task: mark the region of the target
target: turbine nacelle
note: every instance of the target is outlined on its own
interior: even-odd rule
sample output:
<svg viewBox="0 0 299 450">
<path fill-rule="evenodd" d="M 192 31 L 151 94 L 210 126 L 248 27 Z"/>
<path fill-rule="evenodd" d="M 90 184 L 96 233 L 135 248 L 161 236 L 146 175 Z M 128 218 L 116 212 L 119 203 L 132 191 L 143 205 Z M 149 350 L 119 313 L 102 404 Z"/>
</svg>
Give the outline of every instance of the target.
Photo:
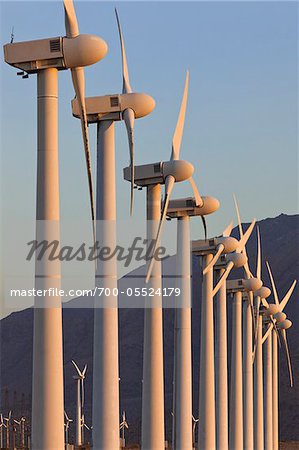
<svg viewBox="0 0 299 450">
<path fill-rule="evenodd" d="M 226 261 L 232 261 L 234 265 L 234 268 L 239 268 L 244 267 L 248 260 L 247 256 L 243 253 L 230 253 L 226 255 Z"/>
<path fill-rule="evenodd" d="M 133 110 L 135 118 L 139 118 L 144 117 L 151 113 L 155 106 L 155 100 L 150 96 L 143 93 L 128 93 L 126 94 L 115 94 L 102 96 L 90 97 L 85 99 L 87 119 L 89 123 L 93 123 L 97 122 L 102 118 L 105 120 L 113 119 L 114 120 L 122 120 L 122 114 L 125 110 L 129 109 Z M 72 115 L 78 118 L 80 117 L 80 109 L 76 98 L 72 100 Z"/>
<path fill-rule="evenodd" d="M 288 329 L 292 326 L 292 322 L 288 319 L 286 319 L 282 321 L 277 323 L 277 327 L 280 329 L 284 330 Z"/>
<path fill-rule="evenodd" d="M 4 56 L 6 63 L 29 73 L 35 73 L 42 69 L 51 68 L 55 68 L 62 70 L 77 67 L 84 67 L 94 64 L 104 58 L 107 53 L 108 49 L 106 42 L 98 36 L 86 34 L 82 34 L 72 38 L 62 37 L 58 37 L 29 41 L 15 43 L 11 43 L 4 45 Z"/>
<path fill-rule="evenodd" d="M 262 282 L 260 279 L 256 278 L 252 277 L 254 278 L 245 279 L 243 280 L 243 284 L 245 291 L 250 292 L 255 292 L 262 287 Z"/>
<path fill-rule="evenodd" d="M 263 286 L 254 292 L 255 297 L 259 297 L 264 299 L 268 298 L 271 294 L 271 290 L 267 287 L 265 286 Z"/>
<path fill-rule="evenodd" d="M 203 206 L 196 206 L 196 199 L 193 197 L 184 198 L 180 199 L 176 199 L 170 200 L 169 205 L 167 211 L 167 216 L 172 218 L 173 217 L 179 217 L 187 215 L 190 216 L 203 216 L 211 214 L 218 210 L 220 206 L 220 202 L 216 198 L 209 196 L 202 196 Z"/>
<path fill-rule="evenodd" d="M 269 306 L 264 312 L 265 316 L 272 316 L 279 312 L 279 308 L 278 305 L 274 304 L 269 304 Z"/>
<path fill-rule="evenodd" d="M 274 317 L 277 322 L 278 323 L 283 322 L 286 318 L 287 317 L 285 313 L 281 312 L 277 312 L 279 313 L 274 314 Z"/>
<path fill-rule="evenodd" d="M 87 34 L 81 34 L 73 38 L 63 38 L 63 51 L 65 63 L 67 68 L 82 67 L 92 65 L 96 63 L 105 57 L 108 51 L 108 47 L 105 41 L 99 37 L 95 35 Z"/>
<path fill-rule="evenodd" d="M 239 243 L 238 240 L 233 237 L 229 236 L 221 236 L 214 239 L 217 247 L 221 245 L 223 248 L 222 253 L 231 253 L 235 251 L 236 251 L 237 248 Z"/>
<path fill-rule="evenodd" d="M 188 179 L 193 175 L 194 169 L 193 165 L 190 163 L 186 161 L 182 160 L 171 160 L 162 163 L 162 172 L 165 180 L 167 176 L 172 176 L 175 178 L 175 182 L 179 182 L 184 181 Z"/>
<path fill-rule="evenodd" d="M 166 178 L 170 176 L 174 177 L 176 182 L 180 182 L 189 179 L 192 175 L 194 171 L 193 165 L 186 161 L 180 160 L 173 160 L 171 161 L 161 162 L 136 166 L 134 167 L 135 175 L 135 184 L 141 186 L 148 186 L 154 184 L 165 184 Z M 131 171 L 129 166 L 124 169 L 124 179 L 131 182 Z"/>
</svg>

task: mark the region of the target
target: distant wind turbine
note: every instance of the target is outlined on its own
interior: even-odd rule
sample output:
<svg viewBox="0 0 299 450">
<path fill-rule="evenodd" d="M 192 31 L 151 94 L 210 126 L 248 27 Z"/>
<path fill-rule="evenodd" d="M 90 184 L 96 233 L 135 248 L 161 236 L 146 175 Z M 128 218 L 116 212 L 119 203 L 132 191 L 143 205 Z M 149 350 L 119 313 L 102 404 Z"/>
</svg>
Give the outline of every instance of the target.
<svg viewBox="0 0 299 450">
<path fill-rule="evenodd" d="M 4 440 L 3 429 L 7 427 L 4 422 L 3 415 L 1 412 L 0 419 L 0 445 L 1 449 L 4 448 Z"/>
<path fill-rule="evenodd" d="M 265 376 L 268 381 L 265 385 L 266 390 L 265 395 L 266 402 L 265 409 L 265 445 L 273 446 L 273 450 L 278 450 L 279 443 L 278 424 L 278 351 L 277 344 L 278 340 L 277 333 L 278 329 L 281 334 L 287 359 L 290 381 L 290 385 L 293 386 L 293 378 L 291 362 L 286 335 L 286 331 L 291 325 L 291 321 L 287 320 L 283 311 L 289 300 L 293 292 L 296 285 L 296 279 L 294 281 L 282 300 L 280 301 L 278 296 L 276 287 L 272 272 L 269 263 L 265 262 L 267 267 L 272 287 L 275 303 L 270 303 L 265 307 L 264 315 L 270 319 L 267 330 L 262 338 L 262 342 L 266 347 L 266 359 Z"/>
<path fill-rule="evenodd" d="M 70 423 L 74 422 L 73 421 L 73 419 L 69 418 L 69 417 L 66 412 L 67 411 L 64 411 L 65 419 L 65 444 L 68 445 L 69 443 L 69 431 Z"/>
<path fill-rule="evenodd" d="M 122 416 L 122 422 L 120 424 L 121 437 L 122 441 L 122 446 L 125 447 L 125 429 L 128 429 L 129 427 L 129 426 L 126 420 L 126 416 L 125 411 L 123 411 Z"/>
<path fill-rule="evenodd" d="M 76 380 L 77 390 L 77 398 L 76 421 L 76 445 L 80 446 L 83 442 L 82 441 L 82 417 L 84 413 L 83 411 L 84 403 L 84 381 L 87 368 L 87 365 L 85 365 L 82 371 L 81 371 L 76 363 L 72 359 L 72 363 L 76 369 L 77 375 L 76 375 L 72 377 Z"/>
</svg>

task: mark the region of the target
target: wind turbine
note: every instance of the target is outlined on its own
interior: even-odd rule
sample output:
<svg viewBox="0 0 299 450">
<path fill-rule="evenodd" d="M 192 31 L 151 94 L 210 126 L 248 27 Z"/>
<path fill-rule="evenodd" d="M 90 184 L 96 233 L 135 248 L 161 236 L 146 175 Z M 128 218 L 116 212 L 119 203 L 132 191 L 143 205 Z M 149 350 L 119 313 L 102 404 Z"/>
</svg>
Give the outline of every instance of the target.
<svg viewBox="0 0 299 450">
<path fill-rule="evenodd" d="M 203 277 L 215 268 L 215 272 L 217 283 L 212 292 L 213 298 L 216 294 L 217 319 L 216 348 L 216 424 L 217 446 L 224 450 L 228 448 L 228 392 L 227 369 L 227 335 L 226 280 L 233 267 L 242 267 L 246 268 L 248 265 L 245 245 L 251 234 L 255 223 L 255 218 L 245 234 L 240 233 L 240 243 L 230 236 L 232 229 L 232 223 L 225 229 L 221 236 L 216 238 L 215 247 L 216 252 L 208 264 L 203 268 Z M 232 352 L 234 356 L 232 362 L 232 377 L 236 381 L 232 383 L 233 390 L 240 391 L 242 387 L 242 353 L 237 336 L 240 336 L 241 330 L 240 315 L 240 307 L 242 307 L 242 297 L 241 291 L 238 289 L 234 291 L 233 310 L 233 321 L 232 325 L 233 331 Z M 233 410 L 231 407 L 230 413 L 234 413 L 235 408 L 239 410 L 231 419 L 230 436 L 231 446 L 242 445 L 241 438 L 242 422 L 242 398 L 235 392 L 236 396 L 232 392 L 232 398 L 235 402 Z M 255 283 L 251 283 L 247 286 L 247 290 L 256 288 Z M 239 221 L 239 215 L 237 205 L 236 210 Z"/>
<path fill-rule="evenodd" d="M 8 417 L 4 418 L 4 419 L 6 422 L 6 427 L 5 425 L 6 431 L 6 447 L 9 448 L 10 446 L 10 424 L 12 413 L 12 411 L 9 411 Z"/>
<path fill-rule="evenodd" d="M 21 443 L 22 448 L 24 446 L 22 440 L 22 419 L 18 420 L 14 419 L 13 422 L 18 425 L 19 425 L 19 431 Z M 14 446 L 15 448 L 15 445 Z"/>
<path fill-rule="evenodd" d="M 38 40 L 27 42 L 14 42 L 4 46 L 5 62 L 30 74 L 37 73 L 38 116 L 37 163 L 36 236 L 39 242 L 45 240 L 50 242 L 54 239 L 59 240 L 59 187 L 58 164 L 58 70 L 71 69 L 74 88 L 80 108 L 80 114 L 91 201 L 92 219 L 93 215 L 92 181 L 91 177 L 88 136 L 84 95 L 84 67 L 96 63 L 107 54 L 107 44 L 101 39 L 92 35 L 79 34 L 78 25 L 72 0 L 64 0 L 66 36 Z M 64 445 L 63 366 L 61 297 L 47 296 L 36 298 L 34 313 L 32 429 L 32 450 L 41 449 L 46 450 L 53 448 L 62 449 Z M 61 274 L 59 261 L 49 262 L 47 252 L 41 262 L 36 261 L 35 278 L 36 289 L 46 290 L 52 287 L 59 289 Z"/>
<path fill-rule="evenodd" d="M 171 157 L 170 161 L 153 163 L 135 167 L 134 173 L 136 185 L 147 188 L 147 233 L 148 251 L 153 248 L 151 243 L 155 242 L 146 279 L 154 292 L 161 291 L 161 262 L 157 261 L 153 264 L 155 252 L 165 218 L 169 201 L 169 197 L 174 183 L 190 179 L 194 169 L 190 163 L 180 160 L 180 150 L 186 110 L 189 78 L 189 73 L 187 72 L 183 97 L 176 127 L 173 137 Z M 144 316 L 144 338 L 143 371 L 142 418 L 142 441 L 141 445 L 143 450 L 164 450 L 164 406 L 163 343 L 162 306 L 162 297 L 156 294 L 149 298 L 149 302 L 146 306 Z M 161 184 L 165 184 L 166 194 L 161 215 Z M 124 178 L 131 183 L 131 170 L 128 166 L 124 171 Z M 198 195 L 197 189 L 193 186 L 195 196 L 198 201 Z"/>
<path fill-rule="evenodd" d="M 69 443 L 69 431 L 70 423 L 74 422 L 73 421 L 73 419 L 69 418 L 69 417 L 66 412 L 67 411 L 64 411 L 65 419 L 66 421 L 64 425 L 65 425 L 65 444 L 68 445 Z"/>
<path fill-rule="evenodd" d="M 169 201 L 168 208 L 166 214 L 170 219 L 177 218 L 177 241 L 176 264 L 176 285 L 180 290 L 180 296 L 175 298 L 174 352 L 174 377 L 173 400 L 173 441 L 172 445 L 174 450 L 181 450 L 192 448 L 192 359 L 191 350 L 192 346 L 191 339 L 191 264 L 190 260 L 191 256 L 190 235 L 190 217 L 197 216 L 201 217 L 214 212 L 219 208 L 220 204 L 218 200 L 212 197 L 202 197 L 203 203 L 202 207 L 197 207 L 195 198 L 178 199 Z"/>
<path fill-rule="evenodd" d="M 192 246 L 192 252 L 201 257 L 202 277 L 201 310 L 201 338 L 200 361 L 199 414 L 200 418 L 198 448 L 204 448 L 215 449 L 216 445 L 215 395 L 215 389 L 214 382 L 215 378 L 214 355 L 214 323 L 213 298 L 227 278 L 225 272 L 213 290 L 213 268 L 222 252 L 228 262 L 225 270 L 231 270 L 234 266 L 238 267 L 243 266 L 246 260 L 242 254 L 243 249 L 252 231 L 255 224 L 254 220 L 240 241 L 230 236 L 225 231 L 224 235 L 204 241 L 193 241 Z M 226 430 L 222 430 L 223 436 Z"/>
<path fill-rule="evenodd" d="M 254 364 L 254 397 L 253 395 L 254 403 L 254 445 L 257 450 L 263 449 L 264 445 L 264 403 L 263 380 L 263 352 L 262 345 L 263 323 L 263 316 L 260 312 L 260 303 L 267 305 L 266 299 L 271 293 L 270 289 L 262 285 L 259 289 L 254 292 L 255 299 L 256 319 L 256 324 L 253 354 Z M 257 252 L 257 264 L 256 275 L 257 279 L 261 280 L 261 249 L 259 228 L 257 228 L 258 251 Z"/>
<path fill-rule="evenodd" d="M 122 443 L 122 447 L 125 447 L 125 428 L 128 429 L 129 427 L 128 422 L 127 424 L 126 418 L 125 411 L 123 411 L 122 416 L 122 422 L 120 423 L 120 427 Z"/>
<path fill-rule="evenodd" d="M 116 248 L 116 210 L 114 122 L 123 120 L 127 130 L 130 154 L 131 196 L 130 213 L 133 209 L 134 163 L 134 121 L 151 113 L 155 106 L 154 100 L 147 94 L 132 92 L 129 75 L 123 38 L 119 19 L 116 11 L 121 48 L 123 80 L 123 86 L 122 93 L 85 98 L 87 122 L 97 124 L 97 169 L 96 192 L 96 234 L 97 242 L 111 249 Z M 119 394 L 118 343 L 118 298 L 112 294 L 103 300 L 99 298 L 95 300 L 94 335 L 93 393 L 93 445 L 97 448 L 119 450 Z M 96 287 L 109 288 L 111 293 L 117 286 L 117 262 L 115 257 L 105 262 L 98 260 L 96 268 Z M 72 101 L 72 109 L 74 117 L 80 117 L 80 111 L 77 99 Z"/>
<path fill-rule="evenodd" d="M 273 450 L 278 450 L 279 441 L 278 430 L 278 367 L 277 330 L 281 331 L 283 341 L 287 359 L 290 381 L 290 385 L 293 386 L 293 379 L 291 362 L 286 335 L 286 330 L 291 326 L 291 322 L 287 319 L 283 311 L 293 292 L 296 285 L 296 279 L 294 281 L 282 300 L 280 302 L 278 296 L 276 287 L 270 266 L 268 262 L 266 263 L 272 287 L 275 303 L 269 303 L 264 311 L 264 315 L 270 319 L 268 328 L 262 339 L 262 343 L 266 345 L 266 359 L 267 363 L 265 368 L 266 372 L 265 395 L 266 402 L 265 413 L 265 447 L 269 448 L 272 444 Z"/>
<path fill-rule="evenodd" d="M 217 447 L 224 450 L 228 448 L 228 391 L 227 368 L 227 305 L 226 282 L 224 282 L 216 295 L 216 348 L 215 358 L 216 372 L 215 370 L 216 384 L 216 437 Z M 217 261 L 217 256 L 221 253 L 224 247 L 222 243 L 218 243 L 218 255 L 214 257 L 214 261 L 212 265 L 215 269 L 215 277 L 218 281 L 225 272 L 226 257 L 229 255 L 221 255 Z M 231 222 L 227 228 L 222 232 L 222 237 L 229 237 L 232 231 L 233 223 Z M 242 252 L 237 258 L 241 264 L 242 262 Z M 206 266 L 204 273 L 206 273 L 208 269 Z"/>
<path fill-rule="evenodd" d="M 76 380 L 77 388 L 77 399 L 76 422 L 76 445 L 78 446 L 82 445 L 82 418 L 84 414 L 83 412 L 84 402 L 84 381 L 87 368 L 87 365 L 85 365 L 82 371 L 81 371 L 76 363 L 72 359 L 72 363 L 76 369 L 77 375 L 76 375 L 72 377 Z"/>
<path fill-rule="evenodd" d="M 243 377 L 244 405 L 243 409 L 244 419 L 244 434 L 243 445 L 245 450 L 251 450 L 253 447 L 254 436 L 253 415 L 253 376 L 252 353 L 252 342 L 253 334 L 252 325 L 254 321 L 253 304 L 253 293 L 259 289 L 262 285 L 262 282 L 258 279 L 253 277 L 249 268 L 247 256 L 246 247 L 244 247 L 244 254 L 246 258 L 246 263 L 244 266 L 244 271 L 245 279 L 243 284 L 248 297 L 248 302 L 244 302 L 243 307 L 244 308 L 243 315 Z M 239 234 L 241 238 L 243 235 L 243 231 L 239 209 L 236 197 L 237 196 L 233 195 L 238 222 Z M 239 419 L 235 416 L 236 420 Z"/>
<path fill-rule="evenodd" d="M 165 192 L 159 224 L 151 257 L 146 276 L 146 281 L 148 284 L 155 262 L 155 253 L 160 241 L 161 234 L 166 217 L 171 194 L 175 183 L 187 180 L 190 182 L 194 195 L 196 207 L 203 207 L 203 200 L 200 195 L 192 176 L 194 168 L 189 162 L 180 160 L 180 149 L 184 126 L 187 102 L 189 81 L 189 73 L 187 70 L 184 93 L 177 123 L 172 142 L 172 150 L 170 160 L 166 162 L 162 162 L 145 166 L 140 166 L 136 168 L 136 178 L 138 177 L 141 186 L 146 185 L 146 179 L 152 177 L 150 178 L 162 179 L 162 184 L 165 184 Z M 204 215 L 201 215 L 205 230 L 206 234 L 206 227 Z"/>
<path fill-rule="evenodd" d="M 193 414 L 192 417 L 192 450 L 193 450 L 194 446 L 195 448 L 196 442 L 196 427 L 199 421 L 199 418 L 195 418 Z"/>
<path fill-rule="evenodd" d="M 1 412 L 0 417 L 0 445 L 1 449 L 4 448 L 3 429 L 3 428 L 7 428 L 7 427 L 4 422 L 3 418 L 3 414 Z"/>
</svg>

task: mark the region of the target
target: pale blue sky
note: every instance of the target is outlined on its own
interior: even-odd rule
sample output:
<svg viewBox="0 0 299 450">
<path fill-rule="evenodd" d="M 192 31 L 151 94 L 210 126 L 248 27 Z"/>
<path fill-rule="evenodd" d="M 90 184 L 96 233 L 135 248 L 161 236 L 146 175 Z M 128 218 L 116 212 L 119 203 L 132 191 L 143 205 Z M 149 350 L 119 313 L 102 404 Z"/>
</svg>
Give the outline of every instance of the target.
<svg viewBox="0 0 299 450">
<path fill-rule="evenodd" d="M 113 7 L 118 6 L 124 36 L 132 86 L 135 90 L 151 94 L 156 99 L 156 108 L 150 116 L 136 122 L 136 164 L 169 159 L 172 134 L 175 126 L 182 94 L 186 68 L 190 70 L 189 100 L 181 156 L 194 164 L 196 181 L 201 194 L 217 196 L 221 203 L 221 210 L 207 219 L 211 235 L 218 232 L 234 217 L 232 191 L 238 195 L 244 221 L 276 216 L 282 212 L 289 214 L 297 213 L 298 178 L 297 149 L 297 63 L 298 19 L 296 2 L 93 2 L 75 2 L 80 32 L 97 34 L 107 41 L 109 48 L 107 58 L 86 70 L 86 96 L 119 93 L 122 85 L 119 41 Z M 27 81 L 16 76 L 16 71 L 1 60 L 1 136 L 3 189 L 1 197 L 7 222 L 33 221 L 35 213 L 36 150 L 36 78 L 33 74 Z M 61 214 L 63 220 L 75 220 L 89 216 L 88 192 L 79 122 L 71 116 L 70 101 L 73 95 L 70 73 L 66 71 L 59 73 L 59 119 Z M 64 35 L 64 19 L 62 2 L 1 2 L 1 44 L 9 41 L 12 24 L 16 41 Z M 116 125 L 117 185 L 118 216 L 131 227 L 137 222 L 143 227 L 145 211 L 145 192 L 136 192 L 135 218 L 129 220 L 129 185 L 122 180 L 122 168 L 128 164 L 128 152 L 126 135 L 123 123 Z M 174 196 L 190 195 L 190 189 L 188 185 L 175 187 Z M 193 221 L 192 238 L 202 237 L 201 225 Z M 95 126 L 90 126 L 93 159 L 95 168 Z M 4 225 L 4 231 L 9 240 L 9 227 Z M 175 231 L 173 223 L 168 229 Z"/>
</svg>

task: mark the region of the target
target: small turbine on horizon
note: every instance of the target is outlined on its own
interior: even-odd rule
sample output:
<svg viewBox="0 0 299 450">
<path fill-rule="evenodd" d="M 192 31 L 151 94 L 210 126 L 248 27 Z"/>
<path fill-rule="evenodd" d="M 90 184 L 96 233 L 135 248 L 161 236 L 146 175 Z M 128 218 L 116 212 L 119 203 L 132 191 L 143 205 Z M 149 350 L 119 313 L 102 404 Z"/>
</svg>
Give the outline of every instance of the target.
<svg viewBox="0 0 299 450">
<path fill-rule="evenodd" d="M 65 410 L 64 412 L 65 420 L 65 425 L 64 423 L 65 429 L 65 445 L 68 445 L 69 443 L 69 431 L 70 423 L 74 422 L 73 421 L 73 419 L 69 418 L 69 417 Z"/>
<path fill-rule="evenodd" d="M 76 421 L 76 445 L 82 445 L 82 418 L 84 415 L 83 407 L 84 409 L 84 381 L 87 367 L 86 363 L 85 365 L 82 371 L 81 371 L 76 363 L 72 359 L 72 363 L 76 370 L 77 374 L 72 377 L 76 381 L 77 389 L 77 398 Z"/>
</svg>

